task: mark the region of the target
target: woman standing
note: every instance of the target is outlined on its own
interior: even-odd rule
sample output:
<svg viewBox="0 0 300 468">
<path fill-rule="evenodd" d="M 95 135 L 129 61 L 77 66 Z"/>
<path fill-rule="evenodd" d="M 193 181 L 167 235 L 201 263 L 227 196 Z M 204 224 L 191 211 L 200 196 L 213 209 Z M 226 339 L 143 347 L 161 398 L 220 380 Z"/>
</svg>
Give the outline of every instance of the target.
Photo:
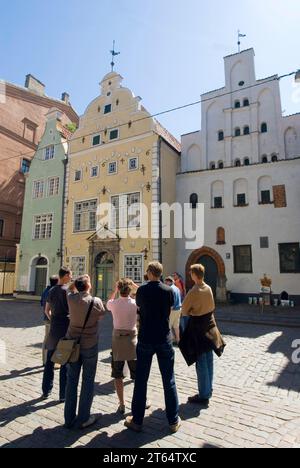
<svg viewBox="0 0 300 468">
<path fill-rule="evenodd" d="M 195 285 L 188 293 L 182 305 L 182 315 L 190 318 L 181 340 L 180 344 L 180 348 L 189 366 L 196 363 L 196 369 L 198 381 L 198 394 L 188 399 L 189 402 L 208 406 L 213 393 L 214 360 L 213 353 L 214 351 L 220 358 L 226 346 L 217 327 L 214 315 L 215 307 L 215 302 L 211 288 L 204 282 L 205 268 L 202 264 L 196 264 L 191 267 L 190 271 L 191 277 Z"/>
<path fill-rule="evenodd" d="M 119 406 L 118 410 L 121 414 L 125 414 L 126 410 L 124 396 L 124 372 L 125 362 L 127 362 L 130 371 L 131 379 L 135 381 L 136 371 L 136 358 L 137 336 L 137 306 L 135 300 L 130 297 L 134 284 L 130 279 L 122 279 L 117 284 L 115 290 L 112 294 L 107 304 L 107 309 L 112 312 L 113 321 L 112 358 L 112 377 L 115 381 L 115 387 L 119 400 Z M 118 292 L 120 295 L 119 299 L 116 299 Z"/>
</svg>

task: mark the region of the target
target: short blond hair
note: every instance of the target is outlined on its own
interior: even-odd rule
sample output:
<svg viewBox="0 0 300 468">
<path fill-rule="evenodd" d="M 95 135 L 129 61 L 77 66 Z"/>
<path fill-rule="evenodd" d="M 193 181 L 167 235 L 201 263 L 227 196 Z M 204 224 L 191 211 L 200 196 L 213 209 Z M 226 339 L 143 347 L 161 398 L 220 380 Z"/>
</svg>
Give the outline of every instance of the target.
<svg viewBox="0 0 300 468">
<path fill-rule="evenodd" d="M 190 267 L 190 273 L 193 273 L 199 279 L 204 279 L 205 273 L 205 267 L 201 264 L 195 264 Z"/>
<path fill-rule="evenodd" d="M 118 289 L 119 291 L 121 296 L 126 297 L 130 295 L 132 291 L 133 287 L 133 283 L 131 279 L 127 278 L 122 278 L 124 279 L 119 280 L 118 285 Z"/>
<path fill-rule="evenodd" d="M 163 272 L 163 266 L 161 263 L 157 262 L 152 262 L 148 264 L 147 272 L 150 272 L 154 277 L 159 278 L 162 276 Z"/>
</svg>

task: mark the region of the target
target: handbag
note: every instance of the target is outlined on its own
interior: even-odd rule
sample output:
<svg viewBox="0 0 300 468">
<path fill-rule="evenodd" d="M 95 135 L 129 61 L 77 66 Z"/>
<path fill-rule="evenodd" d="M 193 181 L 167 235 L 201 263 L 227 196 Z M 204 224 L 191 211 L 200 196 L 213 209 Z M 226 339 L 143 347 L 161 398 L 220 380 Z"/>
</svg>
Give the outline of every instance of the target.
<svg viewBox="0 0 300 468">
<path fill-rule="evenodd" d="M 56 364 L 60 364 L 62 367 L 68 363 L 74 363 L 78 362 L 80 355 L 80 344 L 82 336 L 87 324 L 91 314 L 94 304 L 95 300 L 92 298 L 86 317 L 85 321 L 80 334 L 80 337 L 76 339 L 70 339 L 64 338 L 59 341 L 55 351 L 52 357 L 51 361 Z"/>
</svg>

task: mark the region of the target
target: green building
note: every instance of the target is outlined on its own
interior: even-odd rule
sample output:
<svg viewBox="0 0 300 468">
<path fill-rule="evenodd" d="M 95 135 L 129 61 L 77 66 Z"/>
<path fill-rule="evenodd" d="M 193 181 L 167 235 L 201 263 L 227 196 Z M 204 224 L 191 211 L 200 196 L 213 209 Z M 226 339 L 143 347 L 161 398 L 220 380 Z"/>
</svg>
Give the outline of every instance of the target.
<svg viewBox="0 0 300 468">
<path fill-rule="evenodd" d="M 65 127 L 71 123 L 67 116 L 56 109 L 51 109 L 47 116 L 46 128 L 30 167 L 26 180 L 26 185 L 21 237 L 17 258 L 17 269 L 16 293 L 34 296 L 40 296 L 48 283 L 49 276 L 57 274 L 62 262 L 62 240 L 65 175 L 67 161 L 69 130 Z"/>
</svg>

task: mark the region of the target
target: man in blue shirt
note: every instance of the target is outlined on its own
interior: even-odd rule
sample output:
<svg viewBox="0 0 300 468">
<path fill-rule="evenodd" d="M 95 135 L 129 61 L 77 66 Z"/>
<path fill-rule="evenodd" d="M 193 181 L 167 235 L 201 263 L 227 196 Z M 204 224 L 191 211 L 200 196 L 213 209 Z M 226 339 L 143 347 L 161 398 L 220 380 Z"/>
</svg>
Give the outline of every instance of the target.
<svg viewBox="0 0 300 468">
<path fill-rule="evenodd" d="M 42 294 L 40 302 L 42 308 L 44 321 L 45 329 L 45 335 L 43 344 L 42 349 L 42 353 L 43 365 L 45 366 L 47 359 L 47 351 L 45 347 L 49 334 L 50 330 L 50 321 L 48 316 L 46 315 L 45 310 L 48 296 L 51 289 L 55 286 L 56 286 L 59 280 L 58 276 L 52 276 L 50 279 L 50 285 L 46 287 L 46 288 Z"/>
<path fill-rule="evenodd" d="M 174 298 L 174 305 L 173 305 L 170 317 L 170 328 L 171 332 L 173 330 L 175 335 L 176 343 L 178 344 L 180 340 L 180 323 L 182 303 L 181 294 L 180 290 L 175 285 L 174 279 L 170 276 L 170 277 L 166 278 L 165 283 L 169 286 L 170 286 L 173 292 Z"/>
</svg>

